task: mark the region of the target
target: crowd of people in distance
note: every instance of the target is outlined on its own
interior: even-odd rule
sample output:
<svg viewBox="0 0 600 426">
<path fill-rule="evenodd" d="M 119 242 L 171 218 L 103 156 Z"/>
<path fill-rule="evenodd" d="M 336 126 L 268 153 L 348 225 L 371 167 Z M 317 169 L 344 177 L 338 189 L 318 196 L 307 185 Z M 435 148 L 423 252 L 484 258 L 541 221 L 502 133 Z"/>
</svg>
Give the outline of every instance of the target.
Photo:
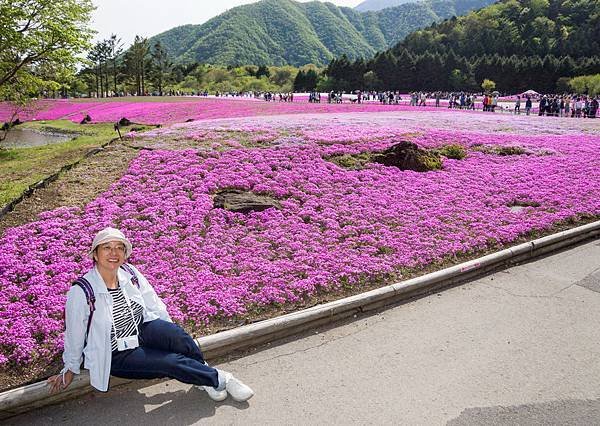
<svg viewBox="0 0 600 426">
<path fill-rule="evenodd" d="M 364 92 L 360 91 L 356 91 L 356 98 L 353 100 L 358 103 L 362 103 L 364 101 L 377 101 L 381 104 L 399 104 L 402 99 L 400 91 L 366 91 Z"/>
<path fill-rule="evenodd" d="M 316 91 L 313 91 L 309 93 L 309 103 L 320 103 L 321 101 L 321 93 Z"/>
<path fill-rule="evenodd" d="M 283 102 L 293 102 L 294 100 L 294 94 L 291 92 L 286 93 L 282 93 L 264 92 L 263 95 L 264 100 L 268 102 L 276 101 Z"/>
<path fill-rule="evenodd" d="M 600 99 L 600 95 L 593 96 L 582 94 L 540 94 L 530 91 L 514 96 L 502 96 L 497 90 L 490 93 L 475 93 L 463 91 L 417 91 L 409 93 L 407 99 L 403 99 L 400 91 L 384 90 L 379 91 L 371 90 L 367 91 L 357 90 L 351 92 L 337 91 L 326 92 L 327 103 L 334 104 L 340 104 L 346 102 L 361 104 L 367 102 L 388 105 L 397 105 L 402 104 L 416 107 L 433 106 L 437 107 L 446 106 L 451 109 L 480 110 L 487 112 L 508 112 L 529 115 L 536 113 L 541 116 L 569 117 L 578 118 L 595 118 L 598 114 Z M 207 97 L 212 95 L 216 97 L 250 98 L 272 102 L 294 102 L 295 96 L 294 92 L 232 91 L 223 92 L 217 91 L 212 93 L 206 89 L 197 91 L 191 91 L 169 90 L 161 94 L 157 92 L 146 93 L 142 96 L 188 96 Z M 322 93 L 314 90 L 308 93 L 308 103 L 321 103 Z M 134 93 L 119 93 L 109 92 L 109 97 L 140 96 Z M 304 96 L 299 96 L 297 100 L 304 101 Z"/>
<path fill-rule="evenodd" d="M 342 103 L 346 100 L 352 103 L 377 102 L 390 105 L 403 103 L 415 107 L 433 106 L 442 107 L 442 101 L 447 101 L 447 108 L 456 109 L 474 110 L 478 109 L 487 112 L 494 112 L 498 111 L 529 115 L 534 113 L 534 101 L 536 102 L 537 114 L 548 116 L 582 118 L 594 118 L 598 115 L 600 96 L 593 96 L 574 94 L 566 94 L 560 95 L 552 94 L 540 95 L 522 94 L 514 96 L 505 96 L 501 97 L 499 92 L 495 91 L 491 93 L 449 92 L 410 92 L 408 102 L 404 101 L 399 91 L 357 91 L 348 93 L 337 91 L 330 91 L 327 95 L 327 103 Z M 321 101 L 321 93 L 314 91 L 309 94 L 309 103 L 317 103 Z"/>
<path fill-rule="evenodd" d="M 576 95 L 571 96 L 569 95 L 543 95 L 539 102 L 539 108 L 538 115 L 543 116 L 541 115 L 560 117 L 587 118 L 595 118 L 599 108 L 599 101 L 598 97 L 592 97 Z"/>
<path fill-rule="evenodd" d="M 343 103 L 343 92 L 336 92 L 332 91 L 328 93 L 327 100 L 328 103 L 340 104 Z"/>
<path fill-rule="evenodd" d="M 498 111 L 529 115 L 536 112 L 540 115 L 563 117 L 586 118 L 594 118 L 598 115 L 600 97 L 574 94 L 554 95 L 556 94 L 538 95 L 522 94 L 514 96 L 502 96 L 496 91 L 490 93 L 452 92 L 437 91 L 433 92 L 422 91 L 408 93 L 408 99 L 404 100 L 400 91 L 365 91 L 357 90 L 349 93 L 341 91 L 331 91 L 327 93 L 327 103 L 336 104 L 347 102 L 360 104 L 366 102 L 390 105 L 406 104 L 415 107 L 433 106 L 437 107 L 446 106 L 451 109 L 476 110 L 481 110 L 485 112 L 494 112 Z M 254 98 L 270 101 L 294 102 L 294 93 L 253 92 Z M 308 95 L 308 103 L 320 103 L 322 94 L 317 91 L 310 91 Z M 538 109 L 534 112 L 534 100 Z"/>
</svg>

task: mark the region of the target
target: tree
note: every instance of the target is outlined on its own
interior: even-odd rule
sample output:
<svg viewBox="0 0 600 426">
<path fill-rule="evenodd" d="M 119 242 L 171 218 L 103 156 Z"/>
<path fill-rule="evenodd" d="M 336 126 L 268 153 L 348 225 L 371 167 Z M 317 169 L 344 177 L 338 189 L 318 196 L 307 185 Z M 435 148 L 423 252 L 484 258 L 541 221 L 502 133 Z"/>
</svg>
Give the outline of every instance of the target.
<svg viewBox="0 0 600 426">
<path fill-rule="evenodd" d="M 345 53 L 338 59 L 333 58 L 325 71 L 325 73 L 329 78 L 328 84 L 335 90 L 343 89 L 347 84 L 347 79 L 351 72 L 351 64 L 349 59 Z"/>
<path fill-rule="evenodd" d="M 303 70 L 299 70 L 294 80 L 293 86 L 293 90 L 296 92 L 304 92 L 306 87 L 306 74 Z"/>
<path fill-rule="evenodd" d="M 575 92 L 580 93 L 586 93 L 591 96 L 597 96 L 600 92 L 600 73 L 595 75 L 579 76 L 574 78 L 569 81 L 569 85 Z"/>
<path fill-rule="evenodd" d="M 271 72 L 269 78 L 271 82 L 278 86 L 283 87 L 289 87 L 289 91 L 292 89 L 293 81 L 293 77 L 295 69 L 293 67 L 285 66 L 284 67 L 274 68 L 273 72 Z"/>
<path fill-rule="evenodd" d="M 136 35 L 133 43 L 125 55 L 125 63 L 129 74 L 133 76 L 135 83 L 134 82 L 135 91 L 138 96 L 145 94 L 145 83 L 147 64 L 147 57 L 149 50 L 148 40 L 138 35 Z"/>
<path fill-rule="evenodd" d="M 568 93 L 570 90 L 570 85 L 569 85 L 571 78 L 569 77 L 561 77 L 557 80 L 556 85 L 556 92 L 559 93 Z"/>
<path fill-rule="evenodd" d="M 415 80 L 415 58 L 405 49 L 401 49 L 397 57 L 397 67 L 394 69 L 392 86 L 406 92 L 416 89 Z"/>
<path fill-rule="evenodd" d="M 364 87 L 365 90 L 372 90 L 380 87 L 381 83 L 381 81 L 378 77 L 378 76 L 373 70 L 367 72 L 363 75 Z"/>
<path fill-rule="evenodd" d="M 255 74 L 255 76 L 258 80 L 262 76 L 270 77 L 270 72 L 267 66 L 265 65 L 260 65 L 258 69 Z"/>
<path fill-rule="evenodd" d="M 93 69 L 96 81 L 96 97 L 104 97 L 104 95 L 108 96 L 108 75 L 107 71 L 108 69 L 107 62 L 109 58 L 109 46 L 106 39 L 95 44 L 89 52 L 87 58 L 93 65 Z"/>
<path fill-rule="evenodd" d="M 152 56 L 153 76 L 154 83 L 159 92 L 159 96 L 163 96 L 163 85 L 172 67 L 172 63 L 170 60 L 167 52 L 158 40 L 154 45 L 151 55 Z"/>
<path fill-rule="evenodd" d="M 92 31 L 88 26 L 94 6 L 90 0 L 0 0 L 0 99 L 15 101 L 26 99 L 29 95 L 38 93 L 50 84 L 55 83 L 52 75 L 39 73 L 36 71 L 50 64 L 55 68 L 72 69 L 79 60 L 76 56 L 88 49 Z"/>
<path fill-rule="evenodd" d="M 436 52 L 432 53 L 426 51 L 423 55 L 418 55 L 415 59 L 415 77 L 416 89 L 421 90 L 442 90 L 447 88 L 449 76 L 441 75 L 440 71 L 443 67 L 442 57 Z"/>
<path fill-rule="evenodd" d="M 450 86 L 453 90 L 466 90 L 466 78 L 460 69 L 453 69 L 450 74 L 449 78 L 449 82 Z"/>
<path fill-rule="evenodd" d="M 245 71 L 246 72 L 248 76 L 255 77 L 258 67 L 251 65 L 244 67 Z"/>
<path fill-rule="evenodd" d="M 316 88 L 319 80 L 319 76 L 316 70 L 314 69 L 308 69 L 308 71 L 306 72 L 304 81 L 305 85 L 305 89 L 308 91 L 314 91 Z"/>
<path fill-rule="evenodd" d="M 317 87 L 319 76 L 316 70 L 310 67 L 306 72 L 302 69 L 298 71 L 294 81 L 293 86 L 294 91 L 299 92 L 309 92 L 313 91 Z"/>
<path fill-rule="evenodd" d="M 375 84 L 375 87 L 370 87 L 370 89 L 379 89 L 377 81 L 379 81 L 382 87 L 380 88 L 393 89 L 398 89 L 393 86 L 393 79 L 397 65 L 397 61 L 390 51 L 386 51 L 385 53 L 378 54 L 374 57 L 371 69 L 375 74 L 375 79 L 371 79 L 370 84 Z M 364 71 L 361 75 L 363 76 L 367 75 Z"/>
<path fill-rule="evenodd" d="M 496 85 L 494 81 L 488 79 L 484 79 L 481 85 L 482 89 L 486 92 L 488 92 L 494 90 L 496 87 Z"/>
<path fill-rule="evenodd" d="M 107 53 L 108 59 L 112 64 L 113 88 L 114 93 L 117 94 L 118 93 L 117 84 L 117 60 L 123 52 L 123 45 L 120 38 L 117 38 L 117 35 L 113 34 L 112 33 L 109 39 L 105 40 L 107 47 Z"/>
</svg>

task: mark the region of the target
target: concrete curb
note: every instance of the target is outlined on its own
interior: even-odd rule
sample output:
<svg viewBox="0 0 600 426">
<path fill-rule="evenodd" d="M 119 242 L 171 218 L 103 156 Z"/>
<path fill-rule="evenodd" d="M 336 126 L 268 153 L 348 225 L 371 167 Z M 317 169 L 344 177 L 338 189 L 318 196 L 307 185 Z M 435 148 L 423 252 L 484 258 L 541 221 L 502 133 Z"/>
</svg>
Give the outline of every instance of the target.
<svg viewBox="0 0 600 426">
<path fill-rule="evenodd" d="M 197 339 L 198 343 L 208 359 L 294 334 L 341 319 L 349 317 L 359 312 L 365 312 L 406 300 L 466 281 L 512 263 L 522 262 L 600 236 L 600 221 L 592 223 L 525 243 L 470 261 L 419 277 L 325 304 Z M 52 396 L 48 395 L 45 382 L 40 382 L 4 392 L 0 394 L 0 420 L 29 410 L 74 398 L 93 390 L 89 384 L 89 376 L 85 370 L 75 378 L 68 391 Z M 113 378 L 110 386 L 128 383 L 132 381 Z"/>
</svg>

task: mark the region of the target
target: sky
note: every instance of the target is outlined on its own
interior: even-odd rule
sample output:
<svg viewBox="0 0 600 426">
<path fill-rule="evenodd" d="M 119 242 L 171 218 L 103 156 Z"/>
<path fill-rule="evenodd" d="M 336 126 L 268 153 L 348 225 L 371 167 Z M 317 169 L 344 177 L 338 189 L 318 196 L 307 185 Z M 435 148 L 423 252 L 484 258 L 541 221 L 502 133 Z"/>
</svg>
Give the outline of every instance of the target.
<svg viewBox="0 0 600 426">
<path fill-rule="evenodd" d="M 256 0 L 130 0 L 92 0 L 97 8 L 93 15 L 92 27 L 97 31 L 95 41 L 107 38 L 113 33 L 120 37 L 126 48 L 131 44 L 136 34 L 146 37 L 150 37 L 177 26 L 188 24 L 201 24 L 233 7 L 256 2 Z M 330 2 L 340 6 L 355 7 L 363 0 L 330 0 Z M 304 2 L 310 0 L 298 0 Z"/>
</svg>

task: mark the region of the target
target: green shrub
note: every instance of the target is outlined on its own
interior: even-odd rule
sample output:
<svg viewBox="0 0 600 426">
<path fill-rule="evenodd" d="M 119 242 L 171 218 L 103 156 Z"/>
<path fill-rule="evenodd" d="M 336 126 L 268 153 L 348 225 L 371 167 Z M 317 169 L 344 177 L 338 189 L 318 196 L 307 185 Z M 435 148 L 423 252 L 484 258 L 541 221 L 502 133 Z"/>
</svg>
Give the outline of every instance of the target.
<svg viewBox="0 0 600 426">
<path fill-rule="evenodd" d="M 429 152 L 427 154 L 420 156 L 420 160 L 426 170 L 422 170 L 424 171 L 442 170 L 442 160 L 440 156 L 435 153 Z"/>
<path fill-rule="evenodd" d="M 364 169 L 367 163 L 371 162 L 371 153 L 367 152 L 357 154 L 353 154 L 335 155 L 328 158 L 327 160 L 332 162 L 337 165 L 343 168 L 353 170 L 359 170 Z"/>
<path fill-rule="evenodd" d="M 464 159 L 467 155 L 466 151 L 464 147 L 458 144 L 449 144 L 451 145 L 446 145 L 440 148 L 438 151 L 439 154 L 446 157 L 450 159 L 460 160 Z"/>
<path fill-rule="evenodd" d="M 482 152 L 488 154 L 503 156 L 520 155 L 529 155 L 532 153 L 525 148 L 518 146 L 499 146 L 481 145 L 472 145 L 473 150 Z"/>
</svg>

